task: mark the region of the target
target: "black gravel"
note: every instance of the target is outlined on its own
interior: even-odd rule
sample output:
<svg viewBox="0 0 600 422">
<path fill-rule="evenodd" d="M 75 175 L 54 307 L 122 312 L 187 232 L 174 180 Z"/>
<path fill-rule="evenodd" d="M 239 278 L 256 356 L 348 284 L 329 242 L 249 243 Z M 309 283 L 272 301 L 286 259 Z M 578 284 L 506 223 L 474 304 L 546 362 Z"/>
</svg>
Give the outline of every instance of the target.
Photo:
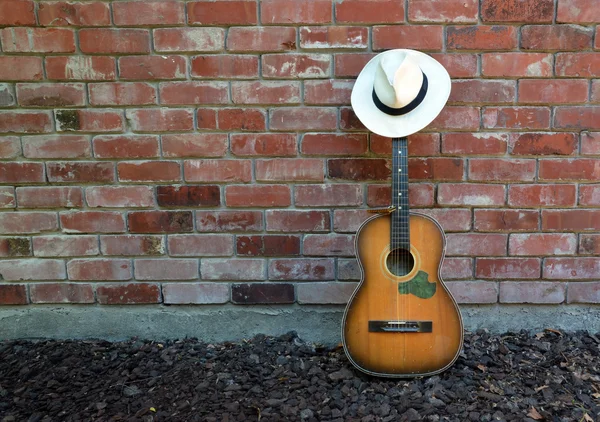
<svg viewBox="0 0 600 422">
<path fill-rule="evenodd" d="M 453 367 L 439 376 L 410 380 L 379 379 L 367 376 L 352 368 L 341 349 L 306 343 L 292 333 L 277 338 L 262 336 L 236 343 L 206 344 L 193 339 L 163 342 L 134 339 L 125 342 L 87 341 L 7 341 L 0 343 L 0 421 L 322 421 L 600 421 L 600 334 L 578 333 L 569 334 L 549 330 L 538 334 L 518 333 L 491 335 L 484 331 L 466 334 L 464 351 Z"/>
</svg>

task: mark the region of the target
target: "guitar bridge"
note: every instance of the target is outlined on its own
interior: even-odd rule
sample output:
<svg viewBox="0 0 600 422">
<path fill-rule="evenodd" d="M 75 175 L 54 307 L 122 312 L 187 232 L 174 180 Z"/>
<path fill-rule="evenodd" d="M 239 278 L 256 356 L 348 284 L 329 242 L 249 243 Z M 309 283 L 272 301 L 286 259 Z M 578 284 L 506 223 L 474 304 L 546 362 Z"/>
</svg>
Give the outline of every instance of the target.
<svg viewBox="0 0 600 422">
<path fill-rule="evenodd" d="M 369 321 L 369 332 L 378 332 L 401 333 L 432 333 L 432 321 L 380 321 L 374 320 L 376 321 Z"/>
</svg>

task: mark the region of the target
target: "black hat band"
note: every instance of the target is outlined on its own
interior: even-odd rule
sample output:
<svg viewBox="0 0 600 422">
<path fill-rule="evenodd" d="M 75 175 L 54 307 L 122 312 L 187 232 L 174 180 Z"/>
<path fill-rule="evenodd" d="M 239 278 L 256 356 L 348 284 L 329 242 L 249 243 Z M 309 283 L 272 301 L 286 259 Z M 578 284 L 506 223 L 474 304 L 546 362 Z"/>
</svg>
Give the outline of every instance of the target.
<svg viewBox="0 0 600 422">
<path fill-rule="evenodd" d="M 400 108 L 393 108 L 386 105 L 382 103 L 376 94 L 375 90 L 373 87 L 372 96 L 373 100 L 376 107 L 381 111 L 386 114 L 394 116 L 398 116 L 406 114 L 412 111 L 420 105 L 423 101 L 427 92 L 428 86 L 428 80 L 425 74 L 423 73 L 423 82 L 420 90 L 418 94 L 415 99 L 405 106 Z"/>
</svg>

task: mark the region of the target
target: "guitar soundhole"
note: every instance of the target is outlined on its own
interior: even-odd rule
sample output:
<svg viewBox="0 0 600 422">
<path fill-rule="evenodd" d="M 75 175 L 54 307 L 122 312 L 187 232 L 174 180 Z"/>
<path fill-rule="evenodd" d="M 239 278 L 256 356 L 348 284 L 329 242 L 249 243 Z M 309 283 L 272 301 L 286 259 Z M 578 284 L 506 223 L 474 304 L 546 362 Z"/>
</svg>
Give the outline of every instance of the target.
<svg viewBox="0 0 600 422">
<path fill-rule="evenodd" d="M 414 266 L 414 259 L 412 255 L 409 251 L 405 249 L 399 248 L 391 251 L 387 257 L 386 261 L 386 265 L 389 271 L 396 276 L 402 276 L 406 275 L 411 272 Z"/>
</svg>

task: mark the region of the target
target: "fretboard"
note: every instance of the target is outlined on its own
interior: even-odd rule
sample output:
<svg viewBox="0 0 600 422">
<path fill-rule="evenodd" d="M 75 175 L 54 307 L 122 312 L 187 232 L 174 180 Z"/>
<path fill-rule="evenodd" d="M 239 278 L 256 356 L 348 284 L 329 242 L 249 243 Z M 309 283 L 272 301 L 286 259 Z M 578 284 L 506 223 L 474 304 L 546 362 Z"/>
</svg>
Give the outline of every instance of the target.
<svg viewBox="0 0 600 422">
<path fill-rule="evenodd" d="M 391 218 L 390 249 L 393 250 L 399 248 L 410 250 L 409 214 L 408 182 L 408 154 L 407 137 L 401 138 L 392 138 L 392 153 L 392 205 L 395 211 L 390 214 Z"/>
</svg>

